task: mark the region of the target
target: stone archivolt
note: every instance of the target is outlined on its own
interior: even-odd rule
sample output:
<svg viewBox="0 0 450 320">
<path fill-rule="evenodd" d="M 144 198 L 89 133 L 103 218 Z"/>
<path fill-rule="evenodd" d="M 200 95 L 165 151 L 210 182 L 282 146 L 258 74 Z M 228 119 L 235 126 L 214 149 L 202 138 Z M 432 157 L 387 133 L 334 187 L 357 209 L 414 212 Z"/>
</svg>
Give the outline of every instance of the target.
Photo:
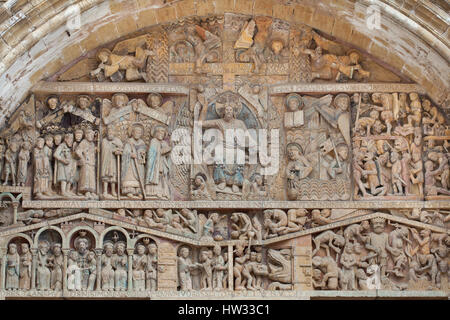
<svg viewBox="0 0 450 320">
<path fill-rule="evenodd" d="M 60 82 L 39 82 L 1 131 L 0 150 L 1 193 L 0 238 L 1 271 L 0 296 L 74 297 L 79 296 L 158 297 L 165 291 L 170 296 L 205 294 L 211 296 L 237 291 L 244 297 L 263 290 L 286 296 L 300 292 L 321 296 L 321 290 L 391 290 L 448 292 L 448 214 L 450 194 L 448 147 L 450 138 L 448 121 L 437 105 L 433 104 L 419 86 L 392 82 L 400 79 L 360 53 L 332 40 L 309 27 L 267 17 L 228 14 L 206 18 L 192 18 L 158 26 L 145 33 L 95 50 L 95 63 L 81 62 L 59 75 Z M 212 127 L 226 136 L 226 129 L 278 131 L 279 145 L 268 153 L 279 152 L 277 172 L 265 174 L 272 163 L 259 154 L 257 164 L 250 162 L 251 147 L 241 147 L 247 161 L 242 164 L 225 164 L 217 155 L 208 162 L 191 164 L 187 158 L 198 156 L 190 151 L 193 144 L 208 149 L 208 143 L 196 141 L 194 124 L 202 123 L 202 136 Z M 226 152 L 235 148 L 219 138 Z M 183 157 L 179 150 L 190 150 Z"/>
</svg>

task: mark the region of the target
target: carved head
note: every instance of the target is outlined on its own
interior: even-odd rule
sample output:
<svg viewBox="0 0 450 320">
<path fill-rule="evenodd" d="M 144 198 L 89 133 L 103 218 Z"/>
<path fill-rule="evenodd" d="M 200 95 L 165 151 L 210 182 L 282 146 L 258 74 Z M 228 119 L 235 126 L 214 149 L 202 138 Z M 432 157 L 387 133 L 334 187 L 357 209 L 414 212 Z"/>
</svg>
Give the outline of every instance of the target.
<svg viewBox="0 0 450 320">
<path fill-rule="evenodd" d="M 55 110 L 58 106 L 60 102 L 59 99 L 59 97 L 55 95 L 52 95 L 48 97 L 46 101 L 47 105 L 50 110 Z"/>
<path fill-rule="evenodd" d="M 98 61 L 103 63 L 107 63 L 111 55 L 111 51 L 110 50 L 106 48 L 102 48 L 97 52 L 97 56 L 96 56 Z"/>
<path fill-rule="evenodd" d="M 17 247 L 15 243 L 10 243 L 8 247 L 9 251 L 9 254 L 16 254 L 17 252 Z"/>
<path fill-rule="evenodd" d="M 216 244 L 213 249 L 214 255 L 219 256 L 221 255 L 221 248 L 220 246 Z"/>
<path fill-rule="evenodd" d="M 92 142 L 94 140 L 95 134 L 93 130 L 89 128 L 85 130 L 85 136 L 87 141 Z"/>
<path fill-rule="evenodd" d="M 87 260 L 90 262 L 95 261 L 95 253 L 93 251 L 89 251 L 87 255 Z"/>
<path fill-rule="evenodd" d="M 384 233 L 385 225 L 385 221 L 387 221 L 383 218 L 378 217 L 376 218 L 371 219 L 371 222 L 373 230 L 376 234 L 381 234 L 383 231 Z"/>
<path fill-rule="evenodd" d="M 348 151 L 349 153 L 348 146 L 345 144 L 343 143 L 336 146 L 336 150 L 338 154 L 339 157 L 343 160 L 347 160 L 348 156 Z"/>
<path fill-rule="evenodd" d="M 45 141 L 44 140 L 42 137 L 39 137 L 36 142 L 36 146 L 38 149 L 42 149 L 44 146 Z"/>
<path fill-rule="evenodd" d="M 422 102 L 422 106 L 425 111 L 428 112 L 431 110 L 431 104 L 430 100 L 426 99 L 425 98 Z"/>
<path fill-rule="evenodd" d="M 299 159 L 301 154 L 303 153 L 300 145 L 296 143 L 289 143 L 287 146 L 287 152 L 289 159 L 289 160 L 294 161 Z"/>
<path fill-rule="evenodd" d="M 322 257 L 318 256 L 314 256 L 312 259 L 312 265 L 315 267 L 320 267 L 322 263 Z"/>
<path fill-rule="evenodd" d="M 432 161 L 428 160 L 425 163 L 424 167 L 425 167 L 426 172 L 431 172 L 433 169 L 434 165 Z"/>
<path fill-rule="evenodd" d="M 157 251 L 157 247 L 155 243 L 150 243 L 148 246 L 148 248 L 149 254 L 154 255 L 156 255 Z"/>
<path fill-rule="evenodd" d="M 261 91 L 261 86 L 258 84 L 254 84 L 256 85 L 253 85 L 252 89 L 252 93 L 255 95 L 259 94 Z"/>
<path fill-rule="evenodd" d="M 424 229 L 420 231 L 420 235 L 423 237 L 429 237 L 431 234 L 431 230 L 429 229 Z"/>
<path fill-rule="evenodd" d="M 165 212 L 164 209 L 160 208 L 158 208 L 157 210 L 156 208 L 156 213 L 158 217 L 163 217 Z"/>
<path fill-rule="evenodd" d="M 206 176 L 202 173 L 198 173 L 195 177 L 194 181 L 197 188 L 204 184 L 206 181 Z"/>
<path fill-rule="evenodd" d="M 111 257 L 113 253 L 114 249 L 113 243 L 108 241 L 109 242 L 105 242 L 104 247 L 104 252 L 106 256 Z"/>
<path fill-rule="evenodd" d="M 376 110 L 372 110 L 369 114 L 370 118 L 375 119 L 373 120 L 378 120 L 379 118 L 379 112 Z"/>
<path fill-rule="evenodd" d="M 137 254 L 141 256 L 145 254 L 145 246 L 143 244 L 139 244 L 136 246 Z"/>
<path fill-rule="evenodd" d="M 129 101 L 129 99 L 127 95 L 122 93 L 117 93 L 112 96 L 112 103 L 115 108 L 121 108 L 127 105 Z"/>
<path fill-rule="evenodd" d="M 72 133 L 68 133 L 64 135 L 64 141 L 67 145 L 68 147 L 72 147 L 73 143 L 73 138 L 74 138 Z"/>
<path fill-rule="evenodd" d="M 347 243 L 344 247 L 344 252 L 348 254 L 351 254 L 353 251 L 353 247 L 351 243 Z"/>
<path fill-rule="evenodd" d="M 184 258 L 187 258 L 189 255 L 189 249 L 190 248 L 184 247 L 182 248 L 181 248 L 180 252 L 180 256 Z"/>
<path fill-rule="evenodd" d="M 363 231 L 364 232 L 369 230 L 370 229 L 370 225 L 368 221 L 366 220 L 365 220 L 361 222 L 360 225 Z"/>
<path fill-rule="evenodd" d="M 74 133 L 75 141 L 80 142 L 83 138 L 84 133 L 82 129 L 76 129 Z"/>
<path fill-rule="evenodd" d="M 54 142 L 56 146 L 59 146 L 61 144 L 62 140 L 62 135 L 60 134 L 56 134 L 54 137 Z"/>
<path fill-rule="evenodd" d="M 354 51 L 349 52 L 348 54 L 349 60 L 350 58 L 350 63 L 355 65 L 359 63 L 360 58 L 360 54 L 356 51 L 352 50 Z"/>
<path fill-rule="evenodd" d="M 159 126 L 155 126 L 152 130 L 152 137 L 153 137 L 161 141 L 166 137 L 167 132 L 167 128 L 163 126 L 157 125 Z"/>
<path fill-rule="evenodd" d="M 147 97 L 147 103 L 150 108 L 159 108 L 162 104 L 163 100 L 162 96 L 158 93 L 150 93 Z"/>
<path fill-rule="evenodd" d="M 262 261 L 262 253 L 260 252 L 258 253 L 257 254 L 256 261 L 259 263 L 263 262 Z"/>
<path fill-rule="evenodd" d="M 21 250 L 22 254 L 24 254 L 28 253 L 30 249 L 29 248 L 29 244 L 27 243 L 22 243 L 21 246 Z"/>
<path fill-rule="evenodd" d="M 115 131 L 113 126 L 108 126 L 106 132 L 107 139 L 111 141 L 112 139 L 113 141 Z"/>
<path fill-rule="evenodd" d="M 77 97 L 77 104 L 80 108 L 81 109 L 86 109 L 90 107 L 92 103 L 92 98 L 86 95 L 82 95 Z"/>
<path fill-rule="evenodd" d="M 362 102 L 366 104 L 370 103 L 370 97 L 369 93 L 365 92 L 363 93 L 362 94 Z"/>
<path fill-rule="evenodd" d="M 120 241 L 118 242 L 117 242 L 115 246 L 116 248 L 117 255 L 122 256 L 124 255 L 125 251 L 125 247 L 126 247 L 124 242 Z"/>
<path fill-rule="evenodd" d="M 78 252 L 74 250 L 72 250 L 71 252 L 70 250 L 69 257 L 72 261 L 76 261 L 78 258 Z"/>
<path fill-rule="evenodd" d="M 255 252 L 251 252 L 250 255 L 250 261 L 252 262 L 256 262 L 257 260 L 257 253 Z"/>
<path fill-rule="evenodd" d="M 251 181 L 256 183 L 258 186 L 262 186 L 263 184 L 263 178 L 261 174 L 257 173 L 256 173 L 252 175 L 251 180 Z"/>
<path fill-rule="evenodd" d="M 289 94 L 286 98 L 286 103 L 289 110 L 289 111 L 294 112 L 298 110 L 303 108 L 304 104 L 303 100 L 301 96 L 297 94 Z"/>
<path fill-rule="evenodd" d="M 347 94 L 341 93 L 336 96 L 334 100 L 334 104 L 339 110 L 343 111 L 347 111 L 350 105 L 350 98 Z"/>
<path fill-rule="evenodd" d="M 314 280 L 319 281 L 320 281 L 321 277 L 322 277 L 322 273 L 321 270 L 317 269 L 313 269 L 313 272 L 312 276 Z"/>
<path fill-rule="evenodd" d="M 143 135 L 143 133 L 144 129 L 142 125 L 134 125 L 132 129 L 132 137 L 136 140 L 140 139 Z"/>
<path fill-rule="evenodd" d="M 52 135 L 46 135 L 45 138 L 45 146 L 46 144 L 49 148 L 53 148 L 54 144 L 54 139 Z"/>
<path fill-rule="evenodd" d="M 362 250 L 362 247 L 360 243 L 356 242 L 353 245 L 353 249 L 354 253 L 358 255 L 361 254 Z M 369 223 L 366 224 L 369 226 Z"/>
<path fill-rule="evenodd" d="M 363 159 L 365 160 L 363 161 L 370 161 L 374 159 L 374 153 L 373 153 L 369 151 L 367 152 L 366 152 Z"/>
<path fill-rule="evenodd" d="M 232 105 L 230 104 L 226 104 L 224 108 L 224 115 L 223 119 L 226 121 L 230 121 L 230 120 L 234 119 L 234 110 Z"/>
<path fill-rule="evenodd" d="M 410 99 L 412 102 L 418 100 L 419 98 L 418 94 L 414 92 L 411 92 L 409 95 Z"/>
<path fill-rule="evenodd" d="M 283 49 L 284 45 L 282 40 L 276 39 L 277 40 L 273 40 L 271 44 L 271 48 L 274 53 L 274 54 L 279 55 Z"/>
<path fill-rule="evenodd" d="M 392 151 L 390 157 L 390 161 L 393 163 L 398 161 L 399 159 L 399 155 L 396 151 Z"/>
<path fill-rule="evenodd" d="M 214 212 L 215 213 L 211 213 L 209 217 L 214 223 L 217 223 L 219 220 L 219 214 Z"/>
<path fill-rule="evenodd" d="M 85 238 L 81 238 L 77 240 L 79 241 L 78 242 L 77 247 L 79 253 L 83 254 L 87 251 L 88 247 L 88 240 Z"/>
<path fill-rule="evenodd" d="M 60 256 L 62 252 L 61 248 L 61 244 L 57 243 L 56 242 L 53 246 L 53 250 L 52 251 L 55 256 Z"/>
<path fill-rule="evenodd" d="M 43 255 L 47 254 L 50 248 L 50 245 L 48 241 L 44 240 L 45 241 L 40 241 L 38 246 L 39 250 Z"/>
<path fill-rule="evenodd" d="M 13 152 L 14 152 L 14 153 L 18 151 L 19 147 L 19 143 L 14 140 L 12 140 L 9 145 L 9 149 Z"/>
</svg>

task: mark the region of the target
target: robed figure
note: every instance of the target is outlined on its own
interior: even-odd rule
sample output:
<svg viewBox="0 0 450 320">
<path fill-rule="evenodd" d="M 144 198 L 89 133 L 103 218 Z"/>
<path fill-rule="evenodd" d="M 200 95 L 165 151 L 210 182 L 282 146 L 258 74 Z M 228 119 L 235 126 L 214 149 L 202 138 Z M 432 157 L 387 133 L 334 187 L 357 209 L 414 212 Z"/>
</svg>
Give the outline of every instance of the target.
<svg viewBox="0 0 450 320">
<path fill-rule="evenodd" d="M 146 195 L 151 198 L 170 200 L 170 193 L 168 184 L 169 178 L 169 169 L 167 157 L 166 155 L 171 151 L 171 147 L 169 145 L 164 139 L 167 133 L 166 127 L 161 126 L 156 126 L 153 130 L 151 143 L 147 153 L 146 170 L 145 179 Z"/>
<path fill-rule="evenodd" d="M 118 182 L 118 178 L 117 165 L 118 157 L 122 151 L 123 145 L 122 141 L 118 138 L 113 136 L 113 128 L 108 126 L 107 131 L 107 135 L 102 141 L 101 166 L 101 172 L 100 176 L 103 183 L 103 196 L 108 198 L 108 184 L 111 184 L 111 192 L 113 197 L 117 196 L 115 187 Z"/>
<path fill-rule="evenodd" d="M 143 134 L 143 129 L 142 125 L 134 125 L 132 129 L 132 136 L 130 137 L 125 145 L 123 152 L 121 168 L 121 181 L 122 193 L 127 195 L 127 197 L 134 199 L 141 199 L 140 193 L 143 193 L 143 182 L 145 167 L 146 144 L 141 138 Z"/>
</svg>

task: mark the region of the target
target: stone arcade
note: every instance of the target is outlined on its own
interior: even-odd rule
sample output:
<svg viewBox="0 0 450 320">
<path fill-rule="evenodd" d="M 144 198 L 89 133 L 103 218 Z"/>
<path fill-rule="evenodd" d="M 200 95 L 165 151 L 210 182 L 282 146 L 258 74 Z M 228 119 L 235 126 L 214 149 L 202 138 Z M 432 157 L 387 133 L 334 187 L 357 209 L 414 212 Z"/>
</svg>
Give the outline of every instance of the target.
<svg viewBox="0 0 450 320">
<path fill-rule="evenodd" d="M 410 75 L 412 67 L 399 68 L 391 55 L 385 58 L 356 41 L 346 41 L 341 34 L 318 24 L 327 20 L 313 4 L 303 6 L 302 1 L 246 1 L 206 0 L 155 1 L 156 7 L 144 9 L 133 1 L 112 1 L 99 4 L 111 16 L 124 14 L 124 19 L 93 30 L 88 49 L 70 52 L 70 60 L 43 67 L 21 99 L 12 91 L 1 91 L 2 110 L 0 140 L 0 299 L 23 297 L 58 298 L 92 297 L 103 298 L 229 298 L 310 299 L 324 297 L 448 297 L 448 267 L 450 195 L 450 127 L 448 117 L 448 78 L 432 87 Z M 257 152 L 257 162 L 250 161 L 253 147 L 225 139 L 230 129 L 268 132 L 267 154 Z M 213 128 L 223 136 L 213 141 L 226 152 L 242 152 L 245 162 L 228 164 L 206 138 Z M 209 161 L 194 162 L 195 154 L 194 144 L 212 152 Z M 136 30 L 129 29 L 128 10 L 138 13 Z M 424 73 L 432 73 L 434 68 L 422 60 Z M 87 19 L 95 18 L 95 4 L 91 13 L 81 16 Z M 6 56 L 0 65 L 2 72 L 9 61 Z M 1 80 L 7 86 L 22 80 Z M 441 75 L 449 74 L 448 59 Z M 448 58 L 448 45 L 439 54 Z M 268 175 L 268 165 L 278 169 Z M 261 136 L 256 137 L 254 142 L 262 145 Z"/>
</svg>

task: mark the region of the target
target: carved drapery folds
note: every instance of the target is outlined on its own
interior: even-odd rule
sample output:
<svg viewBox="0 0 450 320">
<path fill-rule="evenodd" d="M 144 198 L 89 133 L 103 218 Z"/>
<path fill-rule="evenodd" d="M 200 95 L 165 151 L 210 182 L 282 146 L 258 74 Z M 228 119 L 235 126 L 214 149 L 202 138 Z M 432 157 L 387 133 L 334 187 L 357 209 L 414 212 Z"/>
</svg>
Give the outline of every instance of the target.
<svg viewBox="0 0 450 320">
<path fill-rule="evenodd" d="M 449 149 L 450 132 L 447 117 L 421 89 L 365 55 L 308 26 L 294 24 L 270 17 L 225 14 L 220 16 L 194 17 L 153 27 L 95 49 L 36 86 L 0 132 L 0 296 L 81 297 L 156 297 L 160 294 L 203 296 L 228 295 L 256 296 L 263 290 L 267 295 L 324 294 L 321 290 L 346 291 L 391 290 L 448 292 L 448 233 L 450 188 Z"/>
</svg>

